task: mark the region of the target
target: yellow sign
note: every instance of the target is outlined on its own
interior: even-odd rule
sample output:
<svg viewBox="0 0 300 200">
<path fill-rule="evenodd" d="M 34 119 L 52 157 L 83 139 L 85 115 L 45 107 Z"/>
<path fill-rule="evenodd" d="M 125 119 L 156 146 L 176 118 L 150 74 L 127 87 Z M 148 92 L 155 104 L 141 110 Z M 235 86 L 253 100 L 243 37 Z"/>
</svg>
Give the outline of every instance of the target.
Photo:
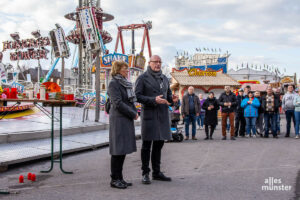
<svg viewBox="0 0 300 200">
<path fill-rule="evenodd" d="M 281 82 L 282 83 L 293 83 L 293 81 L 290 77 L 286 77 L 282 79 Z"/>
<path fill-rule="evenodd" d="M 188 70 L 189 77 L 190 76 L 212 76 L 216 77 L 217 73 L 218 72 L 207 71 L 203 71 L 199 69 L 195 68 Z"/>
</svg>

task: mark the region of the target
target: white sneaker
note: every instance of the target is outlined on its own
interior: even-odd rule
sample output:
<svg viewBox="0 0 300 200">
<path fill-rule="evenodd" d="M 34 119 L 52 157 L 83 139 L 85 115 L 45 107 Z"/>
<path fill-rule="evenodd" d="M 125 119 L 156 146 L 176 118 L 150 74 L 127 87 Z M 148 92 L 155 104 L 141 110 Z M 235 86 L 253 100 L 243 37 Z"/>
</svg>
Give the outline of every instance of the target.
<svg viewBox="0 0 300 200">
<path fill-rule="evenodd" d="M 251 137 L 247 134 L 246 137 L 247 138 Z"/>
<path fill-rule="evenodd" d="M 253 135 L 253 138 L 256 138 L 256 135 Z"/>
<path fill-rule="evenodd" d="M 299 139 L 299 135 L 297 135 L 296 134 L 295 139 Z"/>
</svg>

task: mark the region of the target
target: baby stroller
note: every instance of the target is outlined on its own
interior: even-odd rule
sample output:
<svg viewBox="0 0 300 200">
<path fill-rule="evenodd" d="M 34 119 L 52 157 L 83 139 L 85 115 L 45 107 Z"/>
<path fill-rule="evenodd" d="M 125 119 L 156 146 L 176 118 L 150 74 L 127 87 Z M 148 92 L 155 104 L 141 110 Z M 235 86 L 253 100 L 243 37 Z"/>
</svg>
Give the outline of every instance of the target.
<svg viewBox="0 0 300 200">
<path fill-rule="evenodd" d="M 175 112 L 170 106 L 169 108 L 170 112 L 171 124 L 171 129 L 172 141 L 175 142 L 182 142 L 184 138 L 182 132 L 182 130 L 177 127 L 178 123 L 180 120 L 180 114 L 179 110 L 175 110 Z"/>
</svg>

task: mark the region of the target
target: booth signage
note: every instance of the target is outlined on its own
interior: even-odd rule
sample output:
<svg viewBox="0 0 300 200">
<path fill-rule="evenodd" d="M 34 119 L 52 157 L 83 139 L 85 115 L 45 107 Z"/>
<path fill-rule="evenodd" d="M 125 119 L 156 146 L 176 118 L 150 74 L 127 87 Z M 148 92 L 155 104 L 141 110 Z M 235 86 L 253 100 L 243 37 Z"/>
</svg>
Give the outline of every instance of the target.
<svg viewBox="0 0 300 200">
<path fill-rule="evenodd" d="M 119 60 L 119 61 L 123 61 L 127 63 L 128 63 L 128 56 L 123 54 L 115 53 L 113 54 L 104 55 L 101 60 L 101 67 L 105 68 L 106 67 L 111 67 L 113 62 Z"/>
<path fill-rule="evenodd" d="M 189 77 L 190 76 L 211 76 L 216 77 L 217 73 L 217 72 L 206 71 L 202 71 L 196 68 L 195 68 L 188 70 Z"/>
</svg>

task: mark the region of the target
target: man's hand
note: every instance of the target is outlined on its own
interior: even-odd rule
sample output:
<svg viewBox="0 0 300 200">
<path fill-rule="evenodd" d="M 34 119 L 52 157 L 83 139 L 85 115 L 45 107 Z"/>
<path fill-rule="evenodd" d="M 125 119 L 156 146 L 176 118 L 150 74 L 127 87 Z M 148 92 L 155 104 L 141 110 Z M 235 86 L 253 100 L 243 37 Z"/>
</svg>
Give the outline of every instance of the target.
<svg viewBox="0 0 300 200">
<path fill-rule="evenodd" d="M 198 118 L 199 114 L 199 113 L 197 113 L 196 115 Z"/>
<path fill-rule="evenodd" d="M 134 119 L 135 120 L 137 120 L 139 117 L 138 113 L 137 113 Z"/>
<path fill-rule="evenodd" d="M 164 95 L 158 95 L 160 96 L 156 96 L 155 100 L 157 104 L 168 104 L 168 101 L 166 99 L 160 98 Z"/>
<path fill-rule="evenodd" d="M 228 103 L 226 102 L 225 101 L 224 106 L 228 106 Z"/>
<path fill-rule="evenodd" d="M 211 110 L 211 107 L 208 107 L 208 110 Z"/>
<path fill-rule="evenodd" d="M 232 104 L 230 101 L 228 104 L 227 102 L 228 106 L 229 106 L 233 105 Z"/>
<path fill-rule="evenodd" d="M 182 114 L 182 117 L 185 118 L 185 116 L 186 115 Z"/>
<path fill-rule="evenodd" d="M 212 109 L 215 107 L 212 105 L 209 107 Z"/>
</svg>

